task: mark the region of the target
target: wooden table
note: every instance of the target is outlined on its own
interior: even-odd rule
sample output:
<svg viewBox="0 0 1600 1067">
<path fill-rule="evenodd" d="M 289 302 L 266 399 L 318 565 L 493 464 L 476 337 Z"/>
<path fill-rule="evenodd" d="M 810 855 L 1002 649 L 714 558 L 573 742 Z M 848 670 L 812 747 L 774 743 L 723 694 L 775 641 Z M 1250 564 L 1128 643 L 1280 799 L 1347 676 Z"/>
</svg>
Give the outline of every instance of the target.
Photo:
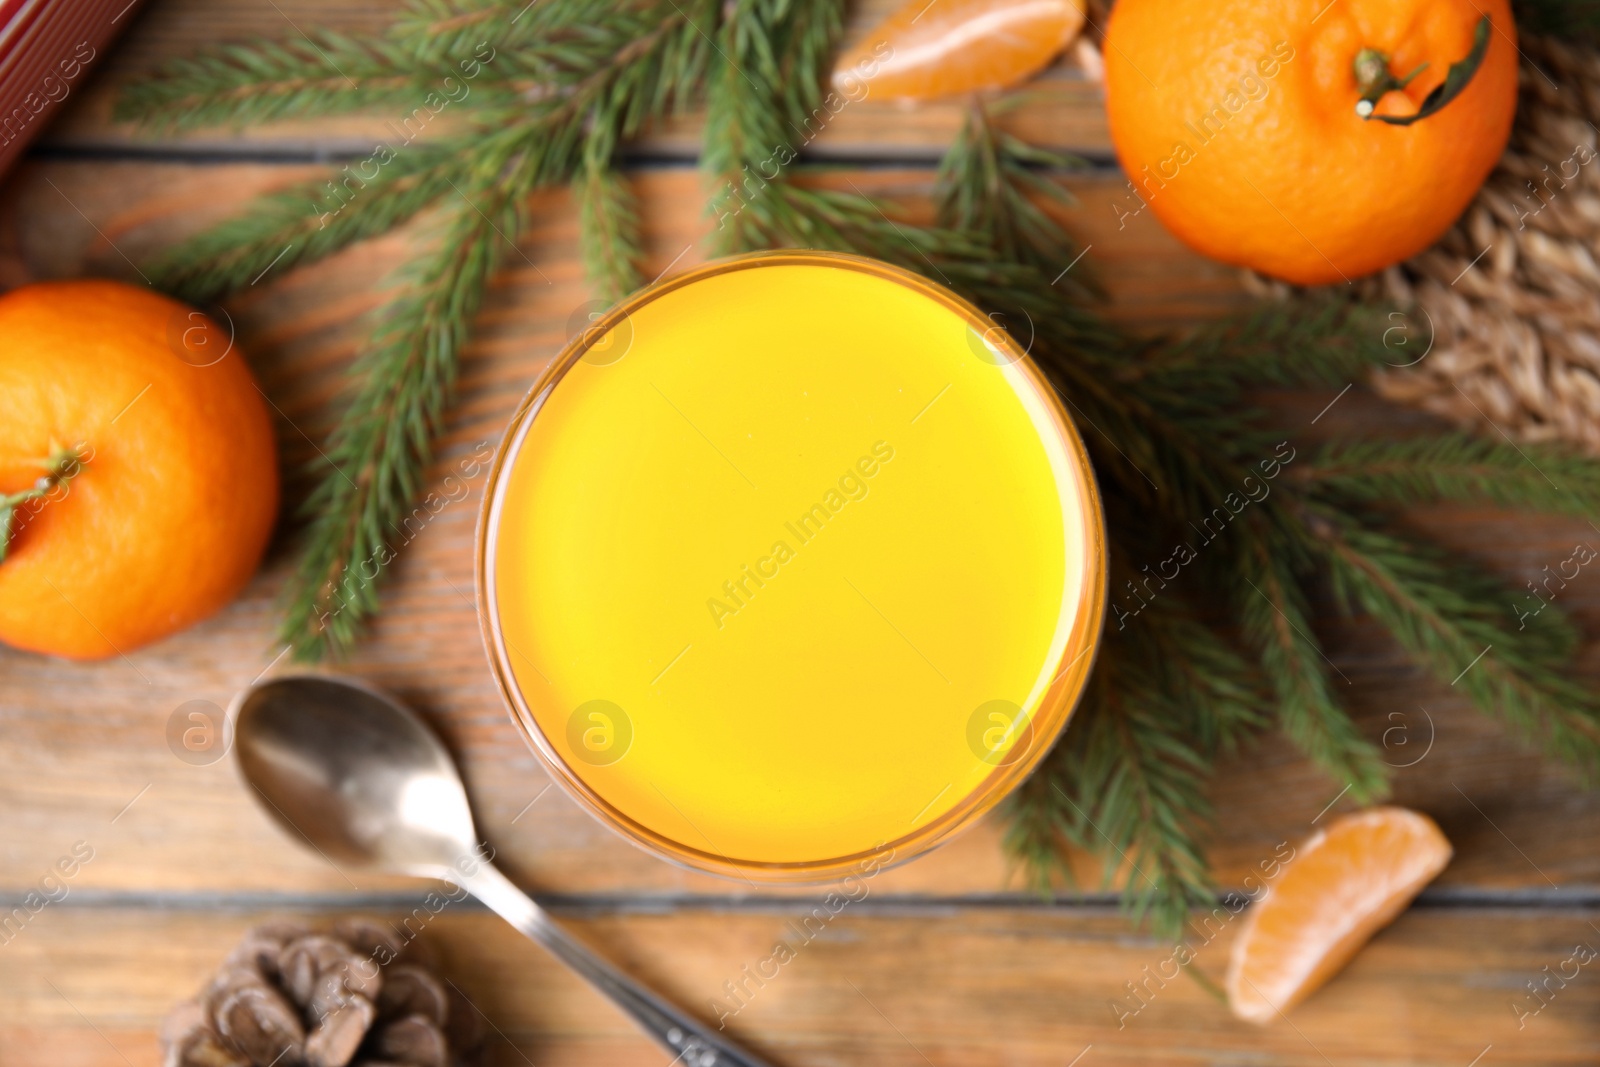
<svg viewBox="0 0 1600 1067">
<path fill-rule="evenodd" d="M 1328 632 L 1361 726 L 1397 767 L 1396 800 L 1434 815 L 1458 850 L 1446 874 L 1343 975 L 1285 1022 L 1261 1030 L 1236 1022 L 1194 981 L 1148 979 L 1171 949 L 1129 926 L 1105 895 L 1046 903 L 1021 889 L 988 822 L 933 855 L 880 876 L 730 1021 L 729 1030 L 783 1065 L 1399 1064 L 1591 1063 L 1600 1052 L 1600 970 L 1530 993 L 1582 945 L 1600 946 L 1600 799 L 1409 666 L 1370 624 L 1329 619 Z M 188 700 L 219 705 L 274 664 L 277 597 L 290 562 L 281 538 L 261 576 L 218 618 L 136 655 L 83 667 L 0 649 L 0 892 L 9 911 L 79 842 L 94 852 L 69 889 L 0 946 L 0 1065 L 155 1064 L 157 1023 L 170 1005 L 191 994 L 245 927 L 271 914 L 323 918 L 357 910 L 399 919 L 422 903 L 423 885 L 338 870 L 284 838 L 254 810 L 229 759 L 198 767 L 176 759 L 166 740 L 169 719 Z M 382 618 L 347 668 L 388 685 L 425 712 L 461 759 L 482 827 L 516 880 L 547 895 L 580 934 L 681 1002 L 703 1012 L 818 898 L 814 891 L 766 891 L 678 871 L 633 849 L 554 790 L 506 716 L 486 670 L 473 610 L 470 543 L 481 480 L 472 497 L 438 513 L 393 564 Z M 211 41 L 325 25 L 372 32 L 392 13 L 380 0 L 152 0 L 114 56 L 0 191 L 0 286 L 89 273 L 133 279 L 159 249 L 238 208 L 252 195 L 325 170 L 325 160 L 368 153 L 382 116 L 149 141 L 107 120 L 112 89 L 131 73 Z M 1026 137 L 1083 153 L 1098 166 L 1070 182 L 1082 204 L 1067 216 L 1110 285 L 1114 316 L 1143 325 L 1178 325 L 1244 302 L 1237 276 L 1185 253 L 1144 214 L 1122 227 L 1112 206 L 1124 189 L 1110 153 L 1096 86 L 1066 67 L 1049 72 L 1013 123 Z M 329 429 L 329 410 L 385 279 L 412 234 L 378 239 L 304 271 L 265 277 L 230 305 L 242 344 L 277 407 L 286 468 L 295 470 Z M 463 903 L 429 919 L 425 936 L 491 1024 L 495 1064 L 658 1064 L 666 1059 L 603 1001 L 483 911 Z M 563 340 L 569 313 L 589 298 L 578 265 L 574 211 L 563 193 L 533 203 L 531 236 L 490 292 L 434 477 L 498 434 L 519 397 Z M 1226 885 L 1348 801 L 1275 737 L 1249 748 L 1217 773 L 1213 863 Z M 960 113 L 945 105 L 907 112 L 869 102 L 849 106 L 814 145 L 862 187 L 919 198 Z M 631 171 L 644 204 L 653 269 L 697 260 L 703 201 L 692 121 L 653 136 Z M 1586 523 L 1437 510 L 1416 519 L 1518 584 L 1596 535 Z M 1600 622 L 1600 579 L 1583 579 L 1562 595 L 1592 632 Z M 1220 976 L 1236 922 L 1198 952 L 1201 969 Z M 1116 1023 L 1132 982 L 1148 989 L 1146 1007 Z M 1329 419 L 1377 418 L 1353 398 Z M 855 33 L 882 13 L 877 0 L 856 15 Z"/>
</svg>

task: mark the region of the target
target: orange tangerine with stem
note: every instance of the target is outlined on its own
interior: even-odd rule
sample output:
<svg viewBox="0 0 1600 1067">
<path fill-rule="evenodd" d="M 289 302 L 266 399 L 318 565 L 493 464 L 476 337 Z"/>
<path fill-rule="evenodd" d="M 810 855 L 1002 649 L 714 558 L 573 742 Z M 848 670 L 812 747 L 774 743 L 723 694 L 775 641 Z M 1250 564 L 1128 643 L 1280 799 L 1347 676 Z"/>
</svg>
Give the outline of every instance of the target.
<svg viewBox="0 0 1600 1067">
<path fill-rule="evenodd" d="M 1517 103 L 1518 61 L 1515 26 L 1506 0 L 1118 0 L 1107 27 L 1104 53 L 1108 116 L 1115 149 L 1138 197 L 1173 234 L 1202 254 L 1301 284 L 1343 283 L 1418 254 L 1439 238 L 1466 209 L 1505 148 Z"/>
</svg>

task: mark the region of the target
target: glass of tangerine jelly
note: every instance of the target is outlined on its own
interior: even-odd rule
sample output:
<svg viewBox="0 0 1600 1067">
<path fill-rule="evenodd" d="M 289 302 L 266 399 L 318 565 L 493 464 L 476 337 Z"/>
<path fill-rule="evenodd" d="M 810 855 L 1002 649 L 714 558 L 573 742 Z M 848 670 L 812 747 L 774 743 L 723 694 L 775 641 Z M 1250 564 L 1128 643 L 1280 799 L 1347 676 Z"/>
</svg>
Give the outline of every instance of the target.
<svg viewBox="0 0 1600 1067">
<path fill-rule="evenodd" d="M 649 851 L 692 868 L 749 879 L 819 881 L 925 851 L 975 820 L 1022 780 L 1058 737 L 1087 681 L 1105 612 L 1106 557 L 1100 500 L 1082 442 L 1056 394 L 1014 339 L 945 288 L 881 262 L 833 253 L 781 252 L 716 261 L 645 289 L 595 321 L 544 372 L 515 414 L 492 468 L 477 544 L 477 584 L 491 665 L 517 722 L 556 780 L 603 821 Z"/>
</svg>

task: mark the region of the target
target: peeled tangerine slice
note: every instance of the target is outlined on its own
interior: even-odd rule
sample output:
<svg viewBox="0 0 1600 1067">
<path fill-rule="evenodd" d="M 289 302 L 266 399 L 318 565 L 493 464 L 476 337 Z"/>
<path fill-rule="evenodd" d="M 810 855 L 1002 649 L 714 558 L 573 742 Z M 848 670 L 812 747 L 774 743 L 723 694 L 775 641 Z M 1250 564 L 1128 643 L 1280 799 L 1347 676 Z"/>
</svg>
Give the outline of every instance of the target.
<svg viewBox="0 0 1600 1067">
<path fill-rule="evenodd" d="M 1232 951 L 1225 985 L 1231 1011 L 1246 1022 L 1265 1023 L 1299 1003 L 1345 966 L 1377 931 L 1391 922 L 1449 862 L 1453 849 L 1434 822 L 1424 815 L 1397 807 L 1380 807 L 1338 818 L 1305 842 L 1272 883 L 1264 897 L 1252 906 Z"/>
<path fill-rule="evenodd" d="M 854 99 L 865 85 L 866 95 L 876 99 L 922 100 L 984 89 L 998 89 L 1015 85 L 1041 70 L 1076 37 L 1085 22 L 1084 0 L 910 0 L 841 56 L 832 75 L 837 90 Z"/>
</svg>

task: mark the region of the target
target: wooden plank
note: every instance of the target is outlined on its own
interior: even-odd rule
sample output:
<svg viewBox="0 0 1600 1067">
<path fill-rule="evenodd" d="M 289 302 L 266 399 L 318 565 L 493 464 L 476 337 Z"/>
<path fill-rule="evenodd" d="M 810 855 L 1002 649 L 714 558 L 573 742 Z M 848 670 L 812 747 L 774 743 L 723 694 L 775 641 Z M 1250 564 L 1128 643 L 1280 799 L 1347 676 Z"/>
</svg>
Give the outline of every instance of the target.
<svg viewBox="0 0 1600 1067">
<path fill-rule="evenodd" d="M 222 705 L 273 661 L 277 598 L 292 558 L 282 537 L 268 566 L 241 599 L 212 621 L 127 659 L 75 666 L 0 650 L 0 822 L 0 889 L 26 888 L 75 840 L 90 841 L 98 856 L 81 874 L 84 887 L 169 892 L 350 892 L 403 884 L 334 869 L 282 839 L 255 813 L 228 761 L 197 768 L 176 760 L 164 741 L 167 719 L 188 700 Z M 400 554 L 385 592 L 385 613 L 347 669 L 387 684 L 429 715 L 462 759 L 485 832 L 527 884 L 562 893 L 743 893 L 748 887 L 685 874 L 630 848 L 553 790 L 503 712 L 485 669 L 472 601 L 471 542 L 479 485 L 471 498 L 443 509 Z M 1459 851 L 1442 884 L 1464 890 L 1563 889 L 1600 884 L 1600 858 L 1583 844 L 1600 832 L 1600 797 L 1580 792 L 1561 771 L 1509 743 L 1501 731 L 1404 663 L 1372 626 L 1333 624 L 1349 695 L 1368 737 L 1388 739 L 1397 766 L 1422 753 L 1430 720 L 1435 743 L 1422 763 L 1398 772 L 1397 798 L 1438 816 Z M 26 167 L 0 191 L 0 285 L 88 273 L 132 277 L 162 246 L 235 208 L 252 194 L 316 172 L 316 168 L 51 161 Z M 329 411 L 385 272 L 405 250 L 405 237 L 391 237 L 356 248 L 316 267 L 264 280 L 231 305 L 240 338 L 277 407 L 287 470 L 305 466 L 328 429 Z M 496 283 L 465 366 L 461 394 L 434 478 L 440 480 L 481 443 L 493 443 L 520 395 L 563 339 L 570 313 L 589 298 L 577 269 L 573 212 L 562 194 L 535 202 L 530 238 Z M 1092 250 L 1123 319 L 1177 323 L 1236 304 L 1240 293 L 1231 273 L 1184 253 L 1145 215 L 1118 229 L 1115 181 L 1074 181 L 1082 205 L 1067 220 Z M 1215 861 L 1225 883 L 1234 884 L 1280 840 L 1299 838 L 1340 789 L 1270 738 L 1219 769 Z M 1591 532 L 1583 524 L 1444 513 L 1432 525 L 1510 577 L 1532 577 Z M 991 822 L 928 858 L 884 876 L 885 892 L 946 895 L 1014 890 Z M 698 177 L 684 169 L 657 169 L 638 174 L 654 270 L 699 258 Z M 854 174 L 863 187 L 925 194 L 927 171 Z M 1567 601 L 1592 623 L 1600 617 L 1600 583 L 1576 583 Z M 1322 429 L 1360 407 L 1352 397 L 1321 422 Z M 1315 397 L 1304 423 L 1326 402 Z"/>
<path fill-rule="evenodd" d="M 279 0 L 271 5 L 255 0 L 168 0 L 148 6 L 104 65 L 55 124 L 43 143 L 56 147 L 117 148 L 150 143 L 150 139 L 110 120 L 116 87 L 164 62 L 213 44 L 262 37 L 293 38 L 301 31 L 323 26 L 358 35 L 380 34 L 398 9 L 375 0 L 328 5 L 311 0 Z M 820 156 L 928 157 L 941 151 L 960 126 L 966 105 L 960 99 L 909 107 L 869 96 L 842 107 L 806 149 Z M 1036 142 L 1102 157 L 1111 154 L 1100 88 L 1071 59 L 1062 59 L 1029 87 L 1027 99 L 1006 121 L 1018 134 Z M 411 111 L 398 107 L 395 114 L 299 121 L 243 131 L 211 130 L 160 140 L 160 144 L 210 152 L 237 148 L 294 153 L 370 153 L 374 139 L 393 138 L 388 121 Z M 636 147 L 648 153 L 693 156 L 698 146 L 699 119 L 695 117 L 655 132 Z M 863 36 L 899 3 L 895 0 L 867 0 L 852 5 L 846 41 Z M 448 114 L 441 116 L 440 130 L 448 128 Z"/>
<path fill-rule="evenodd" d="M 1474 911 L 1412 910 L 1370 944 L 1345 973 L 1282 1021 L 1263 1028 L 1236 1022 L 1197 982 L 1173 974 L 1172 947 L 1130 933 L 1118 917 L 1043 909 L 873 910 L 871 897 L 836 914 L 809 942 L 795 932 L 805 913 L 789 907 L 758 914 L 702 912 L 564 917 L 580 935 L 665 993 L 713 1021 L 726 1011 L 728 1031 L 782 1065 L 882 1064 L 891 1067 L 1037 1065 L 1269 1063 L 1286 1067 L 1399 1064 L 1590 1064 L 1600 1050 L 1600 980 L 1569 961 L 1576 946 L 1600 946 L 1592 911 L 1529 912 L 1491 918 Z M 1 954 L 0 1067 L 45 1063 L 103 1067 L 156 1062 L 155 1028 L 171 1005 L 192 995 L 258 913 L 77 909 L 68 904 L 43 911 Z M 664 1059 L 603 1000 L 487 913 L 444 910 L 419 938 L 491 1024 L 490 1064 L 546 1066 L 654 1063 Z M 1189 935 L 1199 970 L 1219 978 L 1239 922 L 1219 919 Z M 781 939 L 795 952 L 762 986 L 743 977 L 769 959 Z M 1568 982 L 1550 981 L 1541 1009 L 1527 986 L 1564 969 Z M 734 1001 L 723 983 L 744 980 L 749 993 Z"/>
</svg>

